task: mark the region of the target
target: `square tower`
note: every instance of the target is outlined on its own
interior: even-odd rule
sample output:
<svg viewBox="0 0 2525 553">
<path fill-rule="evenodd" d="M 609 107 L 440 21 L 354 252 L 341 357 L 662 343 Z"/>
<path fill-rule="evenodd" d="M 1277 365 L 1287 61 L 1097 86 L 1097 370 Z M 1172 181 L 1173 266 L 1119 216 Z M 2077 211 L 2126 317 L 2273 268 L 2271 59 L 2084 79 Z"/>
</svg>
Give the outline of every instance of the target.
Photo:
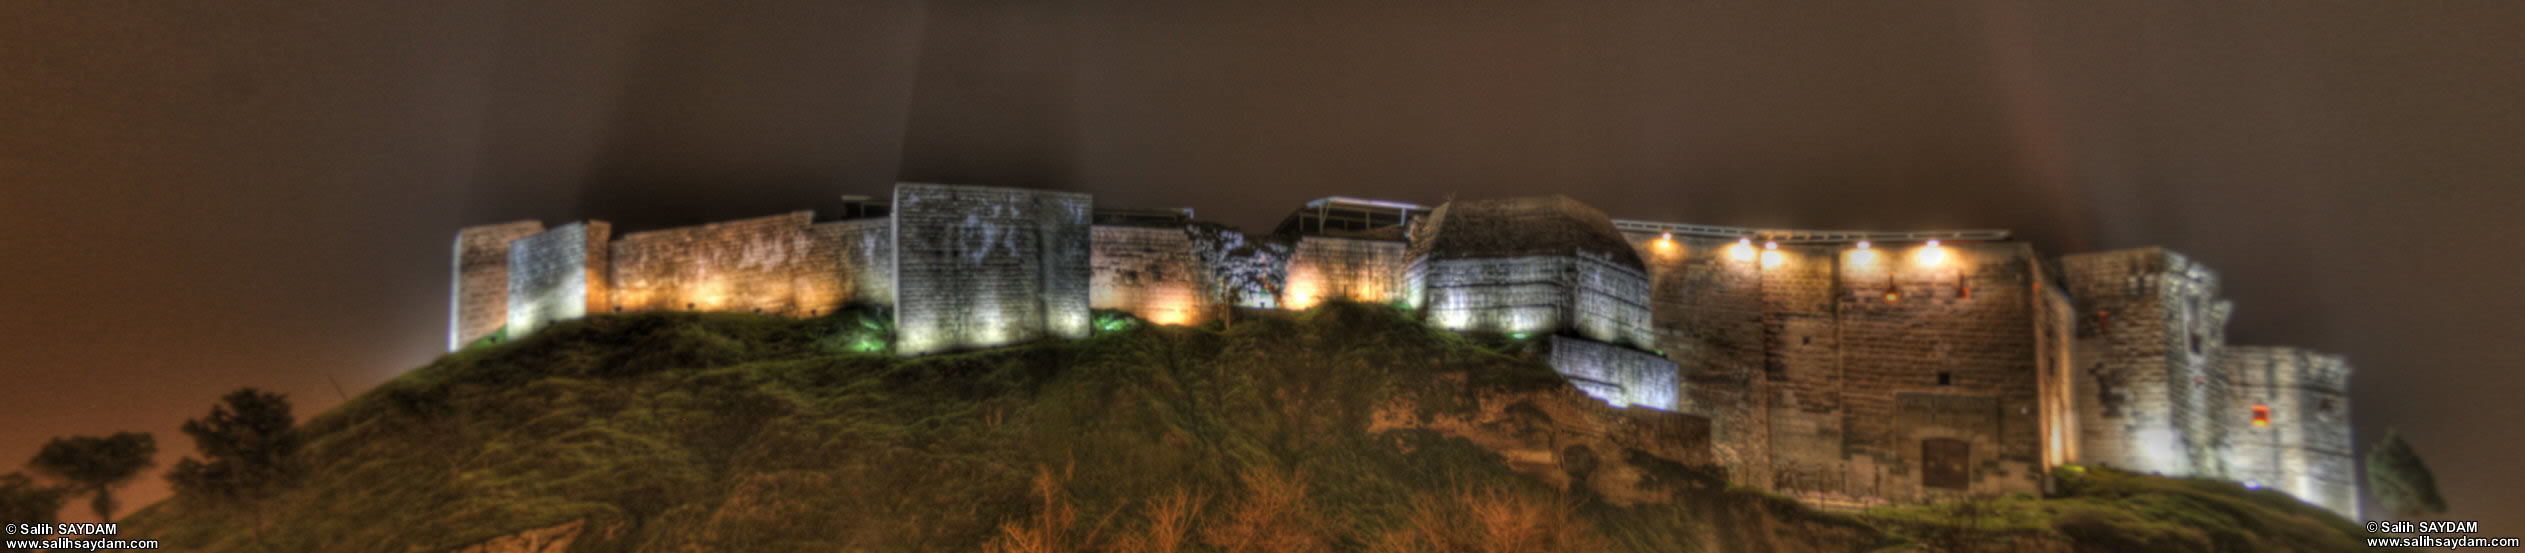
<svg viewBox="0 0 2525 553">
<path fill-rule="evenodd" d="M 1089 334 L 1091 263 L 1091 197 L 1087 194 L 979 186 L 905 183 L 896 185 L 893 222 L 896 297 L 897 353 L 908 356 L 962 349 L 1008 345 L 1047 337 L 1078 338 Z"/>
</svg>

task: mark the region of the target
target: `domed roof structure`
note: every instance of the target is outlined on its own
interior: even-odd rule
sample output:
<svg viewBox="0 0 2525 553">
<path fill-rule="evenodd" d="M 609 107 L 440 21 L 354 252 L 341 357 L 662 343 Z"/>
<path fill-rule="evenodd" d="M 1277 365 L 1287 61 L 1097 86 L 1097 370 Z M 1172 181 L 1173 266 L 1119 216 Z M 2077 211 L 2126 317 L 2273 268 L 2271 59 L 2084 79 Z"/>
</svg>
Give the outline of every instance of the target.
<svg viewBox="0 0 2525 553">
<path fill-rule="evenodd" d="M 1603 212 L 1563 195 L 1457 201 L 1440 206 L 1419 230 L 1411 258 L 1456 259 L 1586 255 L 1640 271 L 1645 268 L 1637 253 Z"/>
</svg>

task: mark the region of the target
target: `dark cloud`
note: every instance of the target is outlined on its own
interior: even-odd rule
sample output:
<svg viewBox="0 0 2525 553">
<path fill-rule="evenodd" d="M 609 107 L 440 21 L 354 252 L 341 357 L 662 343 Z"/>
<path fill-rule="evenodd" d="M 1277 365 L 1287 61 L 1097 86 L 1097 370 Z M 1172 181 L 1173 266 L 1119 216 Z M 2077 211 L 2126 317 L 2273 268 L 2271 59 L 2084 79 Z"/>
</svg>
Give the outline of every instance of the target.
<svg viewBox="0 0 2525 553">
<path fill-rule="evenodd" d="M 1415 200 L 1563 192 L 1625 217 L 1736 225 L 1877 228 L 2007 227 L 2051 252 L 2164 244 L 2219 267 L 2238 306 L 2234 339 L 2346 352 L 2359 367 L 2355 408 L 2362 437 L 2396 425 L 2438 466 L 2461 517 L 2525 524 L 2525 478 L 2506 468 L 2521 452 L 2525 351 L 2510 346 L 2525 308 L 2515 215 L 2525 194 L 2525 5 L 2495 1 L 2272 6 L 2129 2 L 2097 5 L 1459 2 L 1455 3 L 793 2 L 748 5 L 653 0 L 603 4 L 464 1 L 402 5 L 269 2 L 0 4 L 0 346 L 9 402 L 0 460 L 26 458 L 48 435 L 148 429 L 182 452 L 175 426 L 236 385 L 281 389 L 312 411 L 431 358 L 444 337 L 448 242 L 456 226 L 502 220 L 604 218 L 632 230 L 833 205 L 840 193 L 881 193 L 897 178 L 1094 191 L 1102 205 L 1193 206 L 1209 218 L 1261 228 L 1304 199 L 1338 193 Z"/>
</svg>

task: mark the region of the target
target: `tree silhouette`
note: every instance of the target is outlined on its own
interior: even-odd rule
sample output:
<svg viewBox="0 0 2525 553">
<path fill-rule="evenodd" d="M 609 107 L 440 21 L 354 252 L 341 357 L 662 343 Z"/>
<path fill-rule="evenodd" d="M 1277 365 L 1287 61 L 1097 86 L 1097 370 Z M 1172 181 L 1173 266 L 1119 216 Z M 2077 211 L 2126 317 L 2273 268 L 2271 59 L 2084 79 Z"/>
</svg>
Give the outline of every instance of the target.
<svg viewBox="0 0 2525 553">
<path fill-rule="evenodd" d="M 252 530 L 256 543 L 262 544 L 262 500 L 292 482 L 300 473 L 296 454 L 301 444 L 286 397 L 247 388 L 230 393 L 205 418 L 186 421 L 181 430 L 192 437 L 204 460 L 185 458 L 167 476 L 178 493 L 202 500 L 246 509 L 253 518 Z"/>
<path fill-rule="evenodd" d="M 53 439 L 44 446 L 27 466 L 37 474 L 70 484 L 72 493 L 90 494 L 92 498 L 91 506 L 102 522 L 111 522 L 116 505 L 111 490 L 127 483 L 153 464 L 157 449 L 152 436 L 145 433 L 123 432 L 105 437 L 81 436 Z"/>
<path fill-rule="evenodd" d="M 21 473 L 0 474 L 0 523 L 13 524 L 52 520 L 57 514 L 67 494 L 66 490 L 42 485 Z"/>
<path fill-rule="evenodd" d="M 2382 509 L 2403 521 L 2441 515 L 2447 507 L 2436 486 L 2432 474 L 2413 448 L 2389 428 L 2384 437 L 2371 447 L 2366 456 L 2365 474 L 2369 489 Z"/>
<path fill-rule="evenodd" d="M 1196 256 L 1208 270 L 1206 291 L 1223 324 L 1232 327 L 1236 307 L 1267 307 L 1276 305 L 1285 283 L 1286 266 L 1291 253 L 1290 243 L 1273 237 L 1253 238 L 1228 228 L 1208 223 L 1193 223 L 1185 227 Z"/>
</svg>

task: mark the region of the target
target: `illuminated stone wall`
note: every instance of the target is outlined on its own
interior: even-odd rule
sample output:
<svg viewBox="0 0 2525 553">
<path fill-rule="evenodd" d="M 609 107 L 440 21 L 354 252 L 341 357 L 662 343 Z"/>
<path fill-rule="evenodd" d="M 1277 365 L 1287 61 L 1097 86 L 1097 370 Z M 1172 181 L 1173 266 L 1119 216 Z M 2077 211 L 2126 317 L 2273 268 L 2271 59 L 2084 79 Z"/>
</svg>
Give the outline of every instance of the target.
<svg viewBox="0 0 2525 553">
<path fill-rule="evenodd" d="M 1048 337 L 1083 338 L 1089 331 L 1091 260 L 1090 197 L 1084 194 L 987 187 L 905 183 L 897 185 L 894 204 L 898 354 L 908 355 L 1013 344 Z"/>
<path fill-rule="evenodd" d="M 1838 268 L 1837 288 L 1831 291 L 1837 353 L 1831 361 L 1841 366 L 1852 494 L 1898 499 L 1929 499 L 1942 494 L 1967 493 L 1982 495 L 2040 491 L 2042 479 L 2038 365 L 2043 354 L 2036 341 L 2038 260 L 2028 245 L 2020 243 L 1950 244 L 1935 248 L 1905 242 L 1864 250 L 1843 246 L 1797 249 L 1783 265 L 1813 262 Z M 1940 489 L 1927 483 L 1925 451 L 1930 440 L 1958 440 L 1969 445 L 1968 484 L 1964 489 Z M 1789 382 L 1816 380 L 1817 370 L 1790 375 Z M 1778 338 L 1779 348 L 1805 342 L 1804 335 Z M 1825 362 L 1820 352 L 1797 365 Z"/>
<path fill-rule="evenodd" d="M 1648 276 L 1638 256 L 1602 213 L 1565 197 L 1543 197 L 1451 202 L 1436 209 L 1419 227 L 1404 264 L 1405 298 L 1435 326 L 1452 330 L 1513 333 L 1552 333 L 1568 330 L 1592 340 L 1644 348 L 1653 343 Z"/>
<path fill-rule="evenodd" d="M 1932 259 L 1921 244 L 1888 244 L 1862 251 L 1850 244 L 1796 245 L 1736 251 L 1732 240 L 1635 232 L 1626 234 L 1652 275 L 1656 346 L 1683 367 L 1681 410 L 1713 419 L 1714 451 L 1745 482 L 1807 498 L 1836 501 L 1919 500 L 1942 494 L 2038 491 L 2042 471 L 2037 392 L 2037 260 L 2026 245 L 2010 243 L 1944 245 Z M 1924 445 L 1933 439 L 1962 442 L 1966 478 L 1961 488 L 1924 487 Z"/>
<path fill-rule="evenodd" d="M 1092 279 L 1089 302 L 1093 308 L 1121 310 L 1158 324 L 1192 324 L 1207 320 L 1213 313 L 1208 272 L 1194 252 L 1192 241 L 1182 226 L 1149 226 L 1095 225 L 1092 230 L 1093 251 L 1091 255 Z"/>
<path fill-rule="evenodd" d="M 1618 407 L 1642 406 L 1671 411 L 1676 409 L 1677 369 L 1675 362 L 1640 350 L 1609 345 L 1589 340 L 1553 336 L 1550 340 L 1549 364 L 1559 373 L 1570 378 L 1574 385 L 1589 395 Z"/>
<path fill-rule="evenodd" d="M 1402 279 L 1404 259 L 1409 246 L 1406 242 L 1315 236 L 1304 236 L 1298 242 L 1287 266 L 1287 282 L 1282 305 L 1294 309 L 1305 309 L 1328 298 L 1373 303 L 1389 303 L 1405 299 Z"/>
<path fill-rule="evenodd" d="M 851 302 L 856 289 L 849 277 L 855 271 L 844 268 L 846 245 L 866 238 L 878 223 L 860 222 L 828 227 L 812 225 L 813 212 L 799 211 L 780 215 L 628 234 L 612 241 L 613 291 L 609 307 L 619 311 L 735 311 L 797 317 L 826 314 Z"/>
<path fill-rule="evenodd" d="M 892 221 L 888 216 L 812 224 L 808 231 L 814 248 L 813 263 L 803 269 L 806 276 L 835 274 L 831 295 L 840 297 L 843 304 L 890 305 L 894 304 Z"/>
<path fill-rule="evenodd" d="M 2355 520 L 2359 520 L 2356 464 L 2350 423 L 2347 384 L 2350 368 L 2344 358 L 2291 348 L 2231 346 L 2226 349 L 2220 365 L 2229 378 L 2230 401 L 2222 416 L 2232 422 L 2223 457 L 2231 479 L 2280 490 Z M 2267 427 L 2252 424 L 2254 405 L 2269 409 Z"/>
<path fill-rule="evenodd" d="M 1770 466 L 1767 380 L 1763 377 L 1764 339 L 1759 273 L 1755 264 L 1728 259 L 1722 249 L 1733 241 L 1690 237 L 1662 239 L 1655 233 L 1625 233 L 1648 269 L 1655 348 L 1678 362 L 1682 389 L 1677 410 L 1711 420 L 1712 453 L 1737 481 L 1767 489 L 1775 481 Z"/>
<path fill-rule="evenodd" d="M 1087 335 L 1089 308 L 1122 309 L 1159 323 L 1194 323 L 1212 314 L 1214 275 L 1232 272 L 1280 294 L 1256 305 L 1304 308 L 1331 297 L 1367 302 L 1404 301 L 1441 329 L 1549 335 L 1548 362 L 1581 390 L 1610 403 L 1679 411 L 1708 419 L 1712 458 L 1736 481 L 1818 502 L 1863 503 L 2036 491 L 2048 467 L 2076 462 L 2175 475 L 2233 478 L 2273 487 L 2354 517 L 2357 491 L 2346 400 L 2347 364 L 2335 357 L 2282 348 L 2228 347 L 2223 328 L 2231 313 L 2214 272 L 2174 252 L 2151 248 L 2041 258 L 2023 243 L 1790 243 L 1768 248 L 1724 238 L 1619 231 L 1598 211 L 1563 197 L 1451 202 L 1414 221 L 1410 241 L 1315 236 L 1247 242 L 1242 234 L 1215 226 L 1091 225 L 1087 195 L 990 187 L 901 184 L 890 217 L 818 223 L 806 212 L 610 237 L 601 220 L 546 229 L 533 221 L 465 228 L 456 239 L 450 343 L 461 347 L 506 325 L 514 335 L 591 312 L 692 309 L 813 317 L 853 303 L 895 304 L 899 354 L 912 355 Z M 2251 425 L 2254 405 L 2272 408 L 2271 426 Z"/>
<path fill-rule="evenodd" d="M 601 220 L 564 225 L 512 242 L 508 250 L 509 272 L 507 310 L 507 328 L 512 336 L 524 336 L 549 323 L 584 317 L 592 306 L 607 305 L 607 245 L 611 225 Z"/>
<path fill-rule="evenodd" d="M 2218 298 L 2216 274 L 2180 255 L 2163 249 L 2149 248 L 2064 256 L 2061 261 L 2062 279 L 2077 308 L 2077 329 L 2072 350 L 2073 386 L 2077 391 L 2080 462 L 2171 475 L 2220 474 L 2216 442 L 2227 433 L 2222 410 L 2227 379 L 2216 367 L 2229 305 Z"/>
<path fill-rule="evenodd" d="M 2035 324 L 2034 333 L 2037 358 L 2036 362 L 2042 456 L 2045 470 L 2062 465 L 2079 463 L 2080 433 L 2076 408 L 2079 396 L 2072 354 L 2072 343 L 2077 323 L 2077 308 L 2059 283 L 2057 267 L 2047 263 L 2034 264 Z"/>
<path fill-rule="evenodd" d="M 509 244 L 519 239 L 543 232 L 544 228 L 540 221 L 518 221 L 506 223 L 468 227 L 458 230 L 453 249 L 453 272 L 451 276 L 451 324 L 448 348 L 453 351 L 489 335 L 507 323 Z"/>
</svg>

